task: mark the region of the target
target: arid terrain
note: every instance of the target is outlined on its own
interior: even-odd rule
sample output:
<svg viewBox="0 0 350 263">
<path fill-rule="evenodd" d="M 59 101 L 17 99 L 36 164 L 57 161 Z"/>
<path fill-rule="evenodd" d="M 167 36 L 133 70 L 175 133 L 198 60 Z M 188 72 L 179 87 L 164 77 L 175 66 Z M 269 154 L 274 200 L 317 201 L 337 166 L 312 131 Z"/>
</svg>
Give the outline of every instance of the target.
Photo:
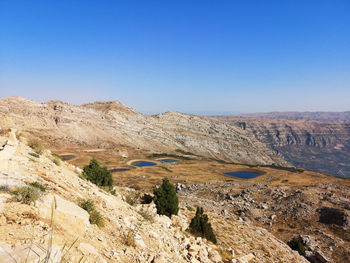
<svg viewBox="0 0 350 263">
<path fill-rule="evenodd" d="M 54 241 L 56 250 L 63 255 L 63 241 L 73 243 L 72 230 L 82 224 L 87 228 L 79 231 L 79 241 L 73 245 L 69 255 L 77 262 L 82 255 L 88 263 L 90 257 L 99 262 L 306 262 L 350 262 L 350 244 L 349 217 L 350 207 L 350 180 L 320 173 L 327 166 L 338 166 L 337 160 L 343 159 L 343 172 L 347 173 L 349 165 L 347 144 L 350 140 L 348 123 L 338 121 L 330 123 L 317 121 L 295 120 L 267 120 L 236 117 L 204 117 L 170 112 L 153 116 L 144 115 L 118 102 L 99 102 L 77 106 L 57 101 L 39 103 L 16 97 L 0 99 L 0 112 L 1 142 L 5 144 L 13 140 L 15 145 L 3 149 L 10 152 L 1 159 L 1 182 L 14 186 L 28 182 L 39 181 L 49 189 L 35 207 L 33 215 L 27 216 L 32 207 L 12 200 L 8 193 L 0 193 L 2 210 L 0 232 L 3 242 L 0 253 L 8 248 L 15 254 L 33 239 L 33 234 L 46 238 L 35 238 L 34 243 L 46 244 L 50 233 L 49 219 L 50 201 L 55 194 L 74 212 L 59 211 L 63 217 L 75 218 L 69 226 L 58 215 Z M 180 200 L 180 215 L 171 220 L 155 215 L 153 204 L 138 204 L 141 196 L 152 193 L 152 186 L 159 185 L 165 176 L 176 185 Z M 79 177 L 81 170 L 93 157 L 113 172 L 116 195 L 111 195 Z M 214 245 L 204 240 L 196 240 L 185 230 L 197 206 L 203 206 L 209 217 L 218 239 L 218 244 Z M 78 198 L 92 198 L 107 221 L 105 228 L 100 229 L 86 222 L 86 216 L 77 205 Z M 295 237 L 299 238 L 307 250 L 304 258 L 285 244 Z M 247 180 L 225 175 L 234 171 L 255 172 L 261 176 Z M 136 246 L 130 246 L 123 241 L 131 229 L 136 237 Z M 139 213 L 143 209 L 149 211 L 154 218 L 154 222 L 145 221 Z M 158 165 L 147 167 L 135 167 L 134 161 L 151 161 Z M 44 149 L 40 157 L 30 155 L 38 145 Z M 319 165 L 307 153 L 312 150 L 320 156 Z M 328 160 L 321 152 L 325 150 L 330 157 L 338 150 L 340 155 Z M 52 161 L 55 156 L 67 161 L 58 165 Z M 177 163 L 163 163 L 162 159 L 175 159 Z M 308 164 L 319 168 L 306 171 Z M 126 201 L 133 196 L 135 203 L 131 205 Z"/>
</svg>

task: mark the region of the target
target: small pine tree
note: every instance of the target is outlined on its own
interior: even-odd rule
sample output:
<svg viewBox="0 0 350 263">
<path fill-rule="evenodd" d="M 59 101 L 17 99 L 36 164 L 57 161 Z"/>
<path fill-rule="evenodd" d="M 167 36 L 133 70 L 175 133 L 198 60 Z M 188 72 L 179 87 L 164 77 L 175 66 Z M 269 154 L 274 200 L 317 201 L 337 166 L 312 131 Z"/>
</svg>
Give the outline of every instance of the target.
<svg viewBox="0 0 350 263">
<path fill-rule="evenodd" d="M 157 213 L 161 215 L 165 215 L 169 217 L 173 215 L 177 215 L 178 213 L 179 207 L 179 203 L 178 199 L 174 185 L 169 182 L 168 178 L 164 178 L 161 186 L 159 187 L 154 186 L 153 191 L 154 197 L 153 199 L 157 209 Z"/>
<path fill-rule="evenodd" d="M 207 240 L 212 241 L 215 245 L 217 242 L 216 237 L 214 233 L 208 218 L 207 214 L 203 214 L 203 208 L 201 207 L 197 207 L 196 213 L 194 217 L 192 219 L 189 226 L 191 232 L 196 235 L 199 235 L 206 238 Z"/>
<path fill-rule="evenodd" d="M 110 189 L 112 189 L 113 185 L 113 180 L 111 172 L 106 168 L 108 167 L 101 167 L 98 162 L 94 157 L 90 162 L 89 165 L 84 166 L 83 171 L 83 176 L 89 180 L 90 181 L 99 186 L 106 186 Z"/>
</svg>

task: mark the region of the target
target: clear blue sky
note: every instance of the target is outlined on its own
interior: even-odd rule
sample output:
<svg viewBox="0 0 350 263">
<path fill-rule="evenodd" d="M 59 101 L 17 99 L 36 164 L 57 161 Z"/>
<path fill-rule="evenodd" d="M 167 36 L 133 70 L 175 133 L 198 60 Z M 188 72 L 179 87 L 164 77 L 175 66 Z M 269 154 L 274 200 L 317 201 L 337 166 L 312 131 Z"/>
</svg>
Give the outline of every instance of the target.
<svg viewBox="0 0 350 263">
<path fill-rule="evenodd" d="M 350 110 L 350 1 L 322 0 L 231 1 L 179 0 L 101 1 L 55 0 L 0 0 L 0 97 L 16 95 L 39 101 L 58 99 L 77 104 L 99 100 L 118 100 L 145 113 L 153 113 L 171 110 L 183 112 L 210 114 L 234 112 L 297 111 L 335 111 Z"/>
</svg>

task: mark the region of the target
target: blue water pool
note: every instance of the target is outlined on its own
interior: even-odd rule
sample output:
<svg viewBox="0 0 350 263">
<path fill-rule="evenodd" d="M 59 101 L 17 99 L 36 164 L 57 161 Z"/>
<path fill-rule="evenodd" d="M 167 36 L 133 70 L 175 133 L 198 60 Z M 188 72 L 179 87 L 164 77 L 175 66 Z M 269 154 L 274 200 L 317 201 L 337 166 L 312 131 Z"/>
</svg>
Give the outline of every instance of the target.
<svg viewBox="0 0 350 263">
<path fill-rule="evenodd" d="M 178 160 L 172 159 L 165 159 L 161 160 L 162 162 L 167 163 L 174 163 L 178 162 Z"/>
<path fill-rule="evenodd" d="M 142 167 L 153 166 L 157 165 L 157 164 L 153 162 L 143 161 L 136 161 L 138 162 L 134 162 L 131 164 L 138 167 Z"/>
<path fill-rule="evenodd" d="M 130 171 L 132 169 L 126 168 L 116 168 L 108 170 L 113 173 L 118 172 Z"/>
<path fill-rule="evenodd" d="M 250 172 L 228 172 L 230 173 L 225 173 L 225 175 L 227 175 L 243 179 L 250 179 L 255 178 L 261 175 L 261 174 L 254 173 Z"/>
</svg>

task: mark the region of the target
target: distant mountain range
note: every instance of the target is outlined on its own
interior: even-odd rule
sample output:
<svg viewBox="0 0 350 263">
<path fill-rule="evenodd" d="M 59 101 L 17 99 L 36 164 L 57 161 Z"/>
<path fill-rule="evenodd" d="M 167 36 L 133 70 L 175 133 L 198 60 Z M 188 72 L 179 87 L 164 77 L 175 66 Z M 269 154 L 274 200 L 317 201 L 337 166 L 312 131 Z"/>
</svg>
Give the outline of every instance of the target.
<svg viewBox="0 0 350 263">
<path fill-rule="evenodd" d="M 45 103 L 39 103 L 18 97 L 0 98 L 0 125 L 2 129 L 15 128 L 34 137 L 38 137 L 54 147 L 63 147 L 68 145 L 82 147 L 92 147 L 118 149 L 130 156 L 136 153 L 150 154 L 155 153 L 175 153 L 178 149 L 211 159 L 218 159 L 231 162 L 259 165 L 266 165 L 295 166 L 328 174 L 350 178 L 350 112 L 300 112 L 248 114 L 240 116 L 227 116 L 209 117 L 169 112 L 151 116 L 142 114 L 131 108 L 117 101 L 88 103 L 80 106 L 73 105 L 59 101 L 52 101 Z"/>
<path fill-rule="evenodd" d="M 350 111 L 347 111 L 343 112 L 274 112 L 262 113 L 240 114 L 234 114 L 232 115 L 251 118 L 264 119 L 275 119 L 298 120 L 313 120 L 325 122 L 337 121 L 346 122 L 350 122 Z"/>
</svg>

